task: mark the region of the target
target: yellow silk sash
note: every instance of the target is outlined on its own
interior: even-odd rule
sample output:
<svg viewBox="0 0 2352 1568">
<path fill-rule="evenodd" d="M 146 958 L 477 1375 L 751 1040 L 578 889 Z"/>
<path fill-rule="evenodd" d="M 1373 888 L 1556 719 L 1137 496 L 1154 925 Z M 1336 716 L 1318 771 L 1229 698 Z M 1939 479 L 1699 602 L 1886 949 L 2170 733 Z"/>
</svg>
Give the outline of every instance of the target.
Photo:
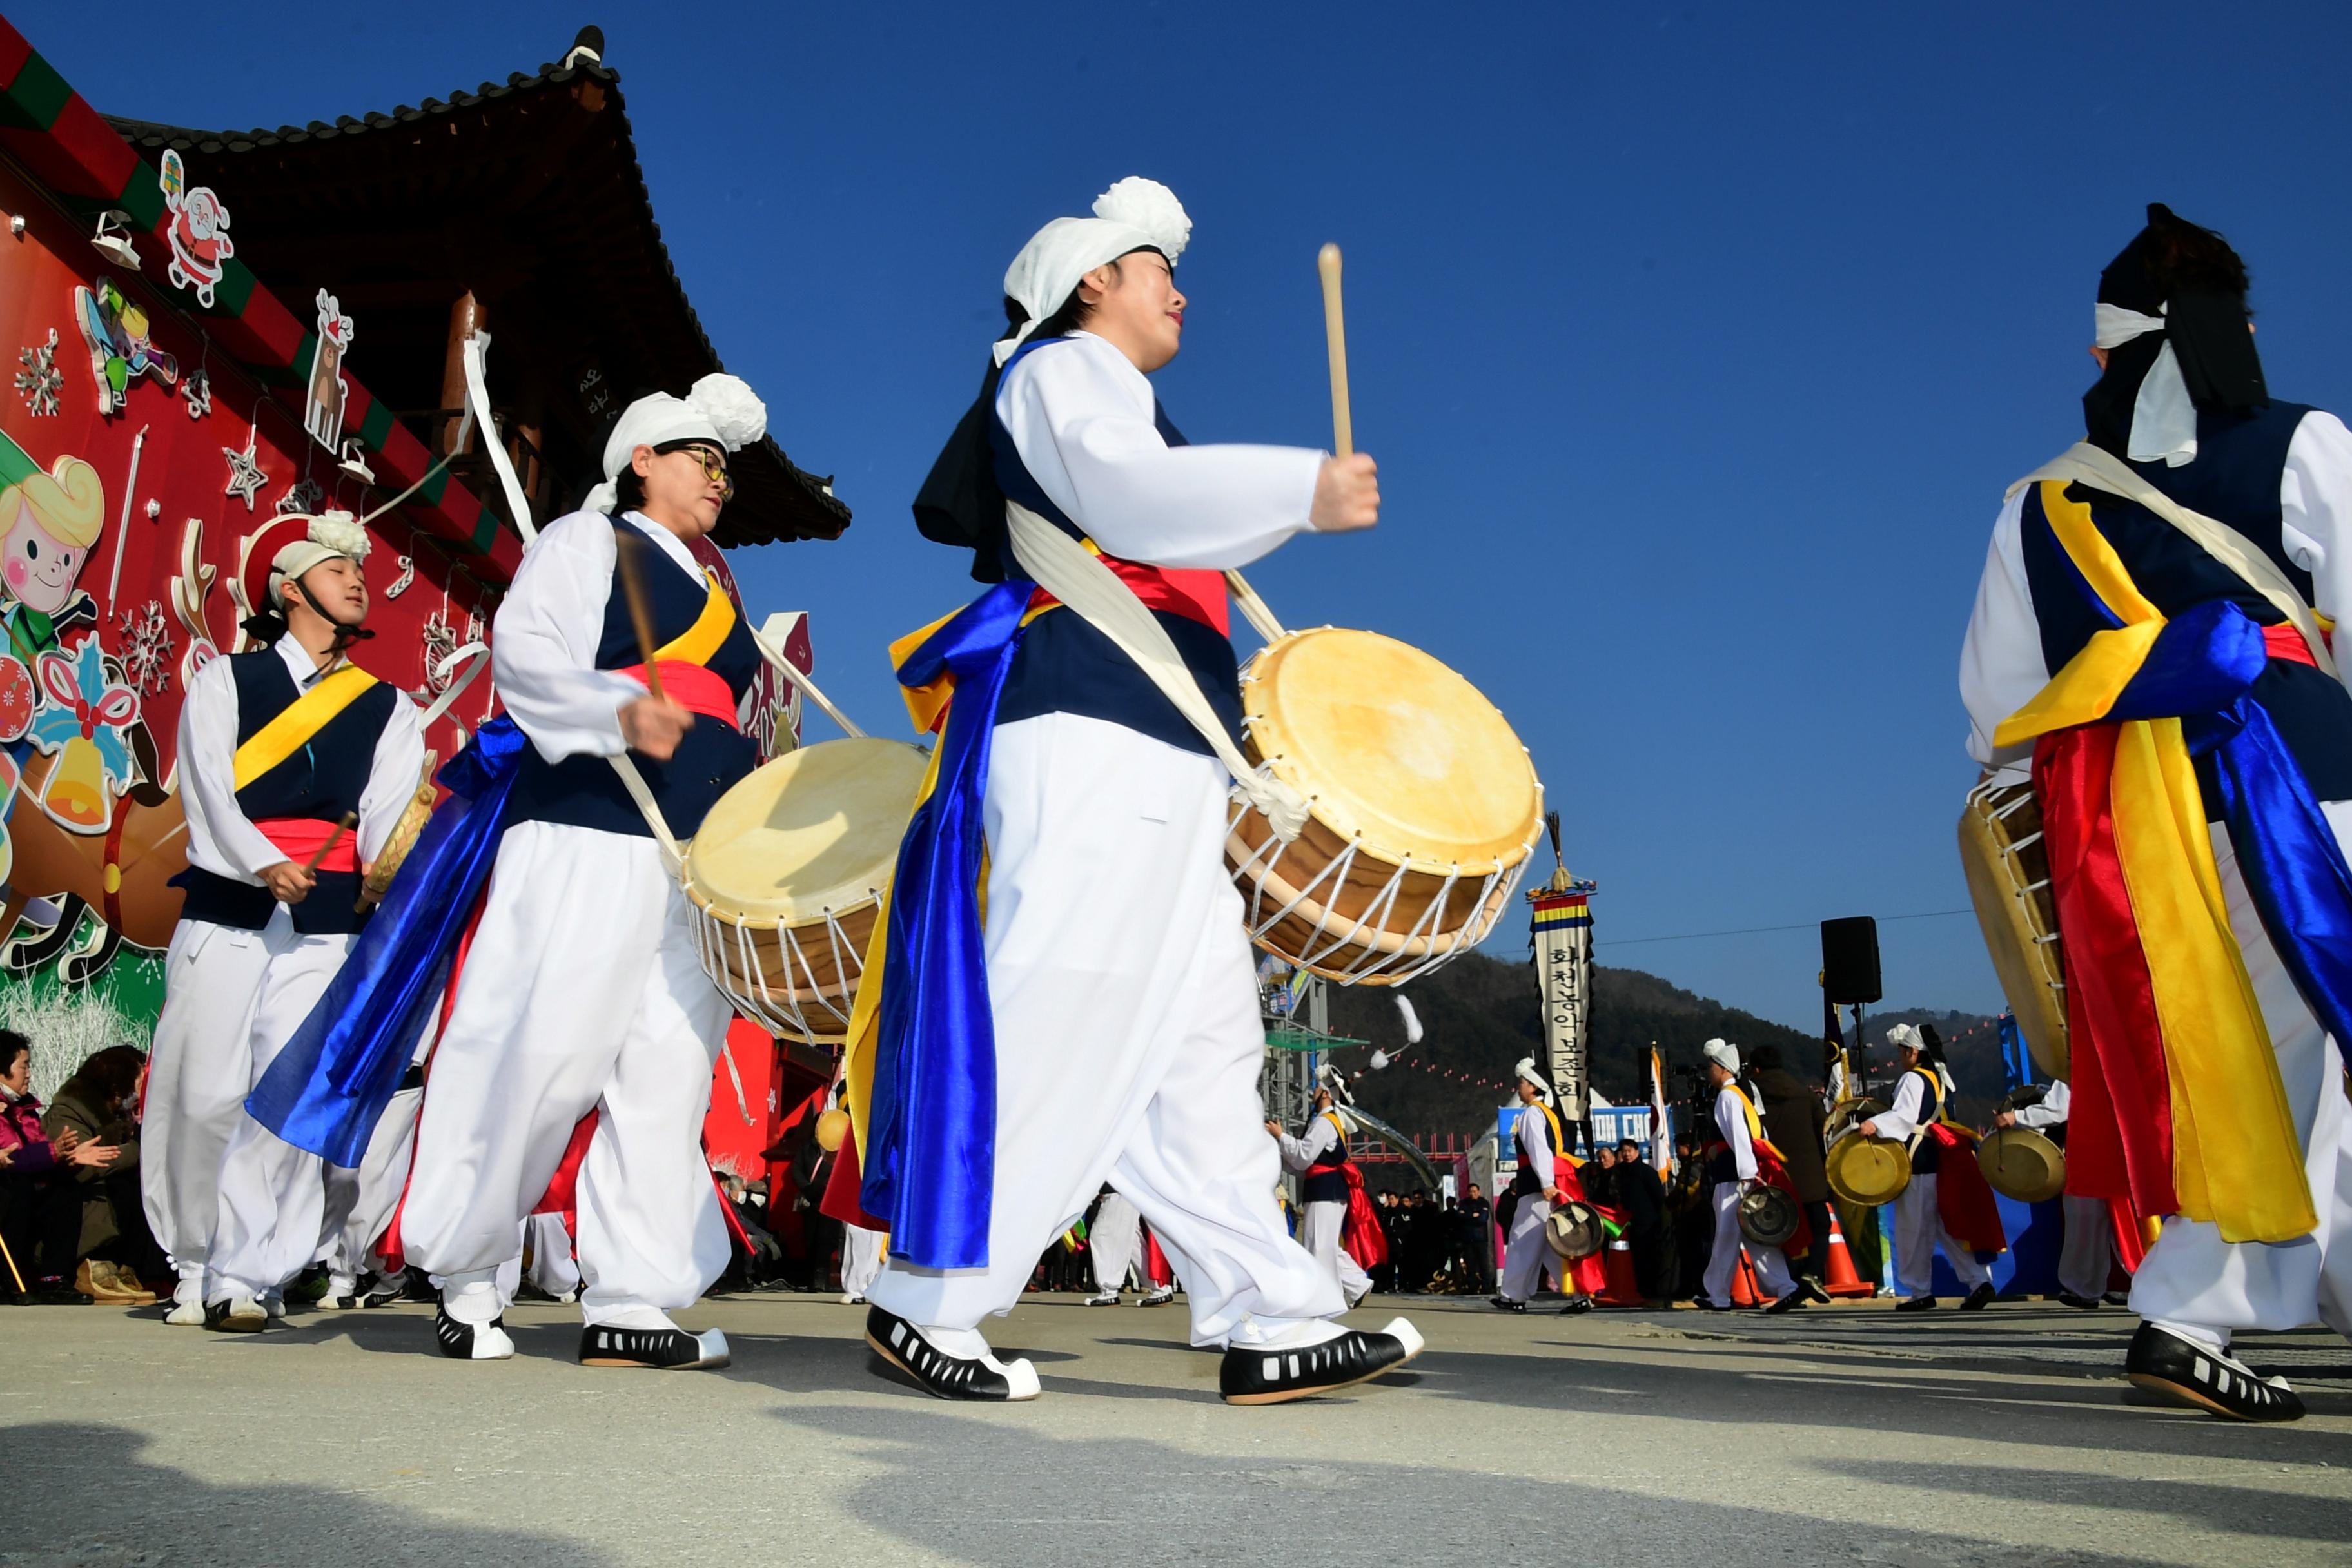
<svg viewBox="0 0 2352 1568">
<path fill-rule="evenodd" d="M 2117 853 L 2149 973 L 2168 1079 L 2175 1193 L 2187 1216 L 2215 1224 L 2229 1241 L 2282 1241 L 2308 1234 L 2316 1223 L 2294 1122 L 2265 1023 L 2229 921 L 2201 796 L 2178 718 L 2121 722 L 2110 785 Z M 2004 747 L 2105 718 L 2147 656 L 2167 620 L 2133 582 L 2120 557 L 2095 525 L 2089 505 L 2067 499 L 2063 480 L 2043 480 L 2037 498 L 2054 535 L 2091 588 L 2125 626 L 2097 633 L 2035 697 L 1996 728 L 1995 743 Z"/>
<path fill-rule="evenodd" d="M 236 749 L 233 761 L 233 788 L 242 790 L 291 757 L 349 705 L 376 683 L 375 678 L 355 666 L 347 664 L 320 679 Z"/>
<path fill-rule="evenodd" d="M 655 661 L 671 660 L 686 662 L 707 668 L 723 645 L 735 622 L 737 614 L 714 573 L 705 572 L 708 592 L 706 602 L 693 625 L 682 635 L 655 650 Z"/>
</svg>

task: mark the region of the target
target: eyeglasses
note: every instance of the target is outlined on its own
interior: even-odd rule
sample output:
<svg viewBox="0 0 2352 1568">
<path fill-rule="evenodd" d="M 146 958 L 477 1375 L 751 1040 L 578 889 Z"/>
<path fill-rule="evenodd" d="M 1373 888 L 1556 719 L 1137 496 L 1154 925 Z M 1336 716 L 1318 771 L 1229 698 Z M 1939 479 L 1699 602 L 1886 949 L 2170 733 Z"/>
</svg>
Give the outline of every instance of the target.
<svg viewBox="0 0 2352 1568">
<path fill-rule="evenodd" d="M 724 458 L 707 447 L 692 446 L 677 449 L 696 459 L 708 479 L 720 487 L 722 501 L 731 498 L 735 491 L 735 487 Z"/>
</svg>

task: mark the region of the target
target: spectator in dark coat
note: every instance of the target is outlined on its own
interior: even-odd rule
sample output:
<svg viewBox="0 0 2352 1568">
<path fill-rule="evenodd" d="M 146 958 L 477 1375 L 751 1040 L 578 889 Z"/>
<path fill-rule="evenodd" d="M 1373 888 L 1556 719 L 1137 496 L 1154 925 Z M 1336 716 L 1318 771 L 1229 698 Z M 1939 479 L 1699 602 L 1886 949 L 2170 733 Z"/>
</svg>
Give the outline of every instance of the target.
<svg viewBox="0 0 2352 1568">
<path fill-rule="evenodd" d="M 1795 1266 L 1802 1285 L 1816 1301 L 1830 1300 L 1822 1289 L 1831 1229 L 1830 1194 L 1825 1176 L 1826 1114 L 1820 1088 L 1805 1084 L 1787 1069 L 1776 1047 L 1759 1047 L 1750 1058 L 1767 1136 L 1779 1150 L 1811 1228 L 1811 1250 Z"/>
<path fill-rule="evenodd" d="M 1476 1183 L 1467 1185 L 1467 1195 L 1460 1205 L 1460 1247 L 1465 1268 L 1465 1278 L 1481 1295 L 1490 1295 L 1495 1288 L 1496 1240 L 1492 1205 Z"/>
<path fill-rule="evenodd" d="M 1667 1208 L 1675 1261 L 1674 1299 L 1680 1300 L 1694 1294 L 1702 1279 L 1712 1250 L 1714 1225 L 1709 1186 L 1704 1180 L 1706 1163 L 1696 1142 L 1687 1137 L 1677 1137 L 1677 1162 L 1667 1189 Z"/>
<path fill-rule="evenodd" d="M 1638 1294 L 1647 1302 L 1662 1303 L 1672 1300 L 1671 1250 L 1669 1241 L 1664 1185 L 1655 1171 L 1643 1159 L 1640 1145 L 1629 1138 L 1620 1142 L 1612 1175 L 1617 1207 L 1625 1215 L 1626 1236 L 1632 1256 Z"/>
<path fill-rule="evenodd" d="M 106 1164 L 72 1166 L 70 1171 L 81 1201 L 76 1286 L 103 1303 L 144 1304 L 155 1299 L 144 1280 L 167 1277 L 170 1271 L 147 1226 L 141 1196 L 137 1128 L 134 1120 L 144 1057 L 131 1046 L 117 1046 L 92 1054 L 58 1090 L 43 1115 L 43 1128 L 58 1149 L 69 1151 L 84 1144 L 115 1147 L 119 1154 Z"/>
<path fill-rule="evenodd" d="M 23 1300 L 37 1304 L 88 1304 L 91 1298 L 74 1288 L 82 1215 L 74 1173 L 110 1163 L 119 1152 L 110 1145 L 79 1141 L 60 1151 L 41 1125 L 41 1102 L 30 1092 L 30 1046 L 22 1035 L 0 1029 L 0 1231 L 16 1272 L 0 1268 L 0 1299 Z M 22 1275 L 24 1289 L 17 1289 L 16 1275 Z"/>
</svg>

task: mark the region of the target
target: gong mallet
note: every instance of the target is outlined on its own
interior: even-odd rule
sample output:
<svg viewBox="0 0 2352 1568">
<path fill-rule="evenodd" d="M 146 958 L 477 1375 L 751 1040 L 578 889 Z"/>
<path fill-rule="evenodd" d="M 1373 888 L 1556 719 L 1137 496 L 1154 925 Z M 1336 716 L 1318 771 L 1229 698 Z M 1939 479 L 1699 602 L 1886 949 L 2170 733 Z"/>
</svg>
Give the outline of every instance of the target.
<svg viewBox="0 0 2352 1568">
<path fill-rule="evenodd" d="M 645 547 L 625 534 L 619 541 L 615 567 L 639 647 L 649 694 L 657 700 L 664 700 L 663 686 L 655 657 L 654 621 L 643 578 L 635 553 Z"/>
</svg>

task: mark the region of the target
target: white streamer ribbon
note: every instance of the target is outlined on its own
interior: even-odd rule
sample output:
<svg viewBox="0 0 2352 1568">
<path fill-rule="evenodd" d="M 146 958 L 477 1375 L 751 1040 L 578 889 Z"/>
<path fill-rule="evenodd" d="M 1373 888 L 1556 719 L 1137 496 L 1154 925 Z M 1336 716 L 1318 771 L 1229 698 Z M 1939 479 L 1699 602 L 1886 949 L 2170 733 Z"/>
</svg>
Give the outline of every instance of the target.
<svg viewBox="0 0 2352 1568">
<path fill-rule="evenodd" d="M 1207 742 L 1233 776 L 1240 795 L 1265 817 L 1282 844 L 1295 842 L 1309 816 L 1307 802 L 1293 786 L 1250 764 L 1242 754 L 1164 629 L 1131 588 L 1093 553 L 1037 513 L 1009 500 L 1006 507 L 1010 535 L 1016 559 L 1030 577 L 1125 652 Z"/>
<path fill-rule="evenodd" d="M 2127 443 L 2128 457 L 2135 462 L 2161 461 L 2176 468 L 2194 460 L 2198 452 L 2196 411 L 2171 342 L 2168 339 L 2142 381 L 2135 403 L 2133 421 Z M 2106 351 L 2149 333 L 2168 331 L 2165 315 L 2152 316 L 2105 302 L 2095 305 L 2095 344 Z"/>
</svg>

